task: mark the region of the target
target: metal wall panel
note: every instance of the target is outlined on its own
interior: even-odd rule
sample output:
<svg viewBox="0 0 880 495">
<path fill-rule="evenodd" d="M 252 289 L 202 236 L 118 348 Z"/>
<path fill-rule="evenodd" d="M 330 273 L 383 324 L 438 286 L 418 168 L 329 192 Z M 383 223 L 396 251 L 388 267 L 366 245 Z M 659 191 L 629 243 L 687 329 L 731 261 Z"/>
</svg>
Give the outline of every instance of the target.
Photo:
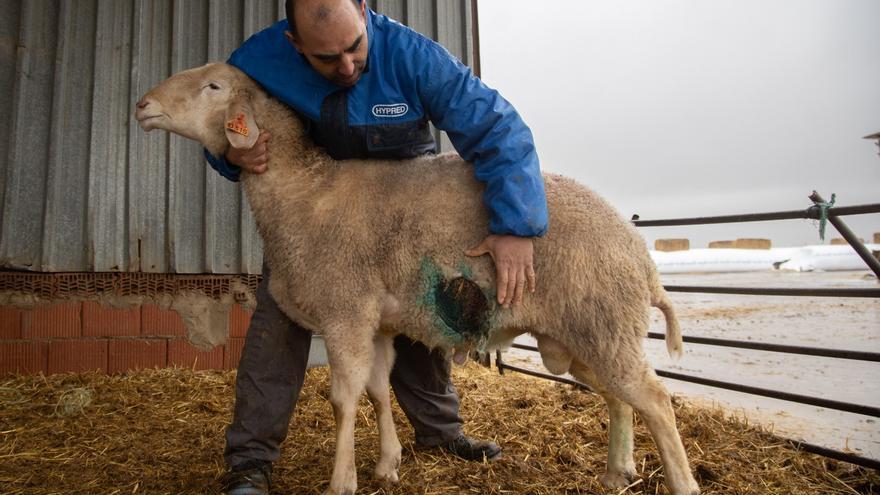
<svg viewBox="0 0 880 495">
<path fill-rule="evenodd" d="M 39 271 L 131 271 L 179 273 L 260 273 L 263 249 L 250 210 L 239 186 L 220 177 L 204 163 L 200 145 L 165 133 L 143 133 L 132 118 L 133 105 L 142 94 L 172 73 L 211 61 L 224 60 L 244 39 L 284 15 L 284 0 L 0 0 L 0 118 L 8 132 L 0 133 L 0 268 Z M 451 52 L 469 64 L 473 54 L 471 0 L 373 0 L 369 5 L 443 43 Z"/>
<path fill-rule="evenodd" d="M 372 7 L 378 12 L 380 12 L 400 22 L 408 25 L 407 21 L 406 6 L 406 0 L 374 0 L 372 3 Z"/>
<path fill-rule="evenodd" d="M 44 210 L 45 206 L 49 134 L 51 119 L 57 34 L 58 2 L 33 0 L 22 4 L 14 74 L 11 108 L 8 126 L 11 134 L 7 158 L 3 216 L 0 234 L 0 266 L 12 265 L 18 269 L 41 270 L 41 262 Z"/>
<path fill-rule="evenodd" d="M 86 262 L 79 271 L 125 271 L 128 267 L 128 214 L 127 207 L 128 151 L 132 71 L 133 15 L 133 3 L 114 0 L 100 0 L 98 4 L 96 37 L 94 51 L 100 70 L 96 70 L 94 77 L 91 116 L 91 135 L 88 180 L 88 203 L 86 215 Z"/>
<path fill-rule="evenodd" d="M 163 272 L 171 270 L 165 264 L 167 229 L 166 215 L 167 199 L 167 159 L 169 140 L 167 133 L 144 133 L 130 118 L 129 133 L 129 161 L 127 190 L 129 231 L 127 236 L 128 256 L 126 271 Z M 128 102 L 131 109 L 133 100 L 170 75 L 172 4 L 171 0 L 136 0 L 134 4 L 134 22 L 131 94 Z"/>
<path fill-rule="evenodd" d="M 12 112 L 13 95 L 15 82 L 16 54 L 16 48 L 18 44 L 20 13 L 21 5 L 19 0 L 0 0 L 0 11 L 6 13 L 0 17 L 0 116 L 9 116 Z M 0 219 L 3 218 L 6 178 L 8 170 L 8 161 L 4 159 L 9 155 L 11 132 L 1 132 L 0 137 Z M 5 117 L 0 117 L 0 123 L 9 124 Z"/>
<path fill-rule="evenodd" d="M 208 169 L 207 190 L 205 213 L 208 220 L 206 235 L 207 242 L 206 251 L 206 271 L 210 273 L 233 273 L 239 271 L 240 248 L 241 244 L 240 227 L 241 191 L 239 185 L 231 182 Z M 242 7 L 240 0 L 219 0 L 212 3 L 209 9 L 209 51 L 208 56 L 210 60 L 225 60 L 228 56 L 240 43 L 243 38 L 242 16 L 230 16 L 229 12 L 241 12 Z"/>
<path fill-rule="evenodd" d="M 60 6 L 57 39 L 57 46 L 48 150 L 46 207 L 43 234 L 42 270 L 57 271 L 59 267 L 86 265 L 85 249 L 70 249 L 70 246 L 84 246 L 91 127 L 92 89 L 95 60 L 95 51 L 80 48 L 95 45 L 97 0 L 63 1 Z"/>
<path fill-rule="evenodd" d="M 173 134 L 170 139 L 168 197 L 169 205 L 168 230 L 168 271 L 179 273 L 208 272 L 205 261 L 207 227 L 205 210 L 207 177 L 213 170 L 203 164 L 198 158 L 202 152 L 202 148 L 198 143 Z M 202 65 L 208 61 L 208 20 L 209 0 L 175 1 L 173 14 L 171 68 L 173 73 Z"/>
<path fill-rule="evenodd" d="M 438 2 L 454 2 L 457 0 L 405 0 L 406 16 L 406 24 L 413 29 L 433 39 L 437 39 L 436 17 L 435 16 Z"/>
<path fill-rule="evenodd" d="M 433 17 L 436 21 L 443 20 L 443 22 L 435 22 L 435 39 L 466 64 L 470 64 L 472 57 L 471 31 L 460 27 L 472 25 L 469 21 L 471 12 L 470 1 L 466 0 L 437 0 Z M 442 151 L 454 150 L 453 146 L 445 133 L 439 133 L 438 140 Z"/>
</svg>

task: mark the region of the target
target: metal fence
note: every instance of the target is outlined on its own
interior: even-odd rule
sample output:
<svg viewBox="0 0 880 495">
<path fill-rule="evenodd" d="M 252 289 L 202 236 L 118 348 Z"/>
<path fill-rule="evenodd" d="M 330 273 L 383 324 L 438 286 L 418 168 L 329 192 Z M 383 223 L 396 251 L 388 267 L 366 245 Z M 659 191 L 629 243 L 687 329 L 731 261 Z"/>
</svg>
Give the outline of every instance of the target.
<svg viewBox="0 0 880 495">
<path fill-rule="evenodd" d="M 723 216 L 644 221 L 634 215 L 633 223 L 638 227 L 695 225 L 791 219 L 813 219 L 832 224 L 849 243 L 878 278 L 880 278 L 880 263 L 844 223 L 841 216 L 860 214 L 880 213 L 880 204 L 872 204 L 849 207 L 833 207 L 814 191 L 809 197 L 815 205 L 803 210 Z M 787 401 L 873 417 L 880 417 L 880 408 L 866 405 L 830 400 L 787 392 L 756 387 L 745 384 L 728 382 L 657 369 L 656 374 L 661 377 Z M 844 359 L 868 362 L 880 362 L 880 353 L 851 350 L 841 350 L 700 337 L 683 336 L 684 342 L 695 344 Z M 787 296 L 838 297 L 857 297 L 880 298 L 880 289 L 828 288 L 765 288 L 743 287 L 665 286 L 666 291 L 675 292 Z M 798 449 L 869 468 L 880 469 L 880 461 L 803 442 L 786 440 Z M 501 374 L 508 370 L 572 385 L 590 391 L 590 387 L 577 381 L 510 365 L 503 361 L 502 355 L 499 350 L 496 354 L 496 366 Z M 514 348 L 537 352 L 538 347 L 514 343 Z M 648 338 L 662 340 L 666 335 L 649 331 Z"/>
</svg>

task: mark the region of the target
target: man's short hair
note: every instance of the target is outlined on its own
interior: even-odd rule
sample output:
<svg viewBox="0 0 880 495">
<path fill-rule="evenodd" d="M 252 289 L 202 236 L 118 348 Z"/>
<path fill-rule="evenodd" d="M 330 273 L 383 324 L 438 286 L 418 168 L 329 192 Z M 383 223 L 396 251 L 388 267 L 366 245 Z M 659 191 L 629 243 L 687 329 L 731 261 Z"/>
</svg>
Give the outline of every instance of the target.
<svg viewBox="0 0 880 495">
<path fill-rule="evenodd" d="M 295 0 L 286 0 L 285 5 L 285 10 L 287 18 L 289 25 L 289 30 L 294 37 L 298 37 L 297 27 L 295 22 L 294 9 Z M 360 7 L 362 0 L 352 0 L 352 1 L 356 7 Z"/>
</svg>

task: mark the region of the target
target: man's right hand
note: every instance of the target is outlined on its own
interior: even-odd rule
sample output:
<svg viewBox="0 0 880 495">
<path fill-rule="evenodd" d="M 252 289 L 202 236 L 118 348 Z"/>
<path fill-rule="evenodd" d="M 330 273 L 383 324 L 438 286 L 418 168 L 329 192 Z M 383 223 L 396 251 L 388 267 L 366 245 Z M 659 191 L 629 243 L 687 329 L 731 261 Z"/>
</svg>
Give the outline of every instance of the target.
<svg viewBox="0 0 880 495">
<path fill-rule="evenodd" d="M 250 149 L 241 149 L 229 147 L 225 156 L 227 161 L 242 168 L 242 169 L 251 173 L 258 174 L 264 173 L 268 167 L 267 142 L 271 136 L 268 131 L 261 131 L 257 141 Z"/>
</svg>

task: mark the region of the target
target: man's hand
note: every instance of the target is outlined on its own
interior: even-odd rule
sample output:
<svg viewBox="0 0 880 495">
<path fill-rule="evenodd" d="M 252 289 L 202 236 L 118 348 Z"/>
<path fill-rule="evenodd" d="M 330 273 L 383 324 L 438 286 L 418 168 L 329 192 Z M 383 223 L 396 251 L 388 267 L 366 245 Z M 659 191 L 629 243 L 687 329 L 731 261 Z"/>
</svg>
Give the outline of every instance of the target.
<svg viewBox="0 0 880 495">
<path fill-rule="evenodd" d="M 533 265 L 533 242 L 531 238 L 508 235 L 489 235 L 479 245 L 464 252 L 469 256 L 480 256 L 486 254 L 490 254 L 496 266 L 497 300 L 503 307 L 509 308 L 511 304 L 518 305 L 522 303 L 525 290 L 527 284 L 529 292 L 533 293 L 536 288 L 536 276 Z"/>
<path fill-rule="evenodd" d="M 251 173 L 260 174 L 265 172 L 268 166 L 267 145 L 266 143 L 271 136 L 268 131 L 261 131 L 258 139 L 250 149 L 242 149 L 231 147 L 227 150 L 226 157 L 227 161 L 238 166 Z"/>
</svg>

